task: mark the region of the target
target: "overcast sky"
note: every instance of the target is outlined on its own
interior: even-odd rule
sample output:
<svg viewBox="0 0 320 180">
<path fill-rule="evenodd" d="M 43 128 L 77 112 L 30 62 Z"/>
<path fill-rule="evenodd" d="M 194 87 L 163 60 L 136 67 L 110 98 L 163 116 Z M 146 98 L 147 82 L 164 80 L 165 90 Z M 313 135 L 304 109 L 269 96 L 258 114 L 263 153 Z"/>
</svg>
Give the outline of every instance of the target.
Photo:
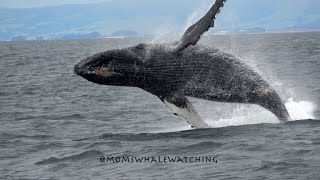
<svg viewBox="0 0 320 180">
<path fill-rule="evenodd" d="M 2 7 L 15 8 L 28 8 L 32 7 L 49 6 L 56 6 L 66 4 L 90 4 L 100 2 L 113 1 L 115 0 L 0 0 L 0 6 Z M 309 4 L 311 5 L 320 0 L 270 0 L 269 2 L 271 6 L 274 4 L 284 4 L 289 7 L 287 8 L 301 6 L 305 7 L 305 5 Z M 252 4 L 258 4 L 256 3 L 262 1 L 267 2 L 264 0 L 230 0 L 228 1 L 236 2 L 240 3 L 248 1 L 253 2 Z M 123 2 L 125 6 L 126 1 L 129 2 L 134 0 L 116 0 L 119 1 L 123 1 Z M 205 1 L 209 1 L 207 0 L 193 0 L 196 1 L 200 1 L 198 2 Z M 183 0 L 172 0 L 175 1 L 179 1 L 183 2 Z M 158 0 L 149 0 L 152 1 L 160 1 Z M 136 0 L 134 1 L 138 1 L 140 0 Z M 316 4 L 319 5 L 319 3 Z"/>
<path fill-rule="evenodd" d="M 0 0 L 0 40 L 17 35 L 35 36 L 40 35 L 85 32 L 98 32 L 102 34 L 110 34 L 118 30 L 133 30 L 143 34 L 152 34 L 162 30 L 178 31 L 182 31 L 189 25 L 199 19 L 212 5 L 215 0 Z M 242 29 L 260 27 L 270 30 L 302 29 L 320 29 L 320 0 L 228 0 L 216 22 L 214 30 L 223 30 Z M 62 6 L 66 4 L 70 4 L 67 6 Z"/>
<path fill-rule="evenodd" d="M 66 4 L 87 4 L 101 2 L 108 1 L 110 0 L 0 0 L 0 7 L 15 8 L 28 8 L 32 7 L 51 6 L 56 6 Z"/>
</svg>

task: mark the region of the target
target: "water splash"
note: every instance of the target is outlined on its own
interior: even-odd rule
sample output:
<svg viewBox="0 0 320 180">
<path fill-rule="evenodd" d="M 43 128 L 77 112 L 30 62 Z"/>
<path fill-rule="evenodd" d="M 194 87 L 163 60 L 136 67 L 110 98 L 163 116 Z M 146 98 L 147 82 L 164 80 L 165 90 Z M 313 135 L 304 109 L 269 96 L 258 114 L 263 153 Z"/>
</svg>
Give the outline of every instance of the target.
<svg viewBox="0 0 320 180">
<path fill-rule="evenodd" d="M 204 14 L 200 11 L 202 10 L 198 10 L 193 12 L 192 13 L 188 18 L 186 23 L 184 27 L 184 31 L 185 30 L 192 25 L 198 21 L 203 15 Z"/>
<path fill-rule="evenodd" d="M 189 98 L 195 106 L 198 112 L 202 118 L 210 127 L 215 128 L 234 126 L 249 125 L 265 123 L 277 124 L 281 122 L 269 111 L 262 107 L 258 105 L 250 104 L 245 104 L 223 103 L 218 102 L 206 101 L 194 98 Z M 291 121 L 303 120 L 312 119 L 316 119 L 315 114 L 317 107 L 313 102 L 302 100 L 296 100 L 292 97 L 285 102 L 285 105 L 291 117 Z M 172 122 L 168 127 L 167 125 L 162 127 L 161 130 L 155 130 L 151 133 L 162 133 L 189 130 L 193 128 L 184 121 L 181 118 L 182 122 L 174 124 Z"/>
<path fill-rule="evenodd" d="M 315 115 L 314 114 L 316 110 L 316 105 L 311 102 L 305 101 L 296 101 L 292 98 L 290 98 L 285 104 L 285 105 L 287 108 L 292 119 L 293 120 L 310 119 L 316 119 Z"/>
<path fill-rule="evenodd" d="M 170 24 L 162 24 L 156 29 L 154 38 L 149 42 L 152 44 L 162 44 L 171 43 L 179 40 L 188 27 L 197 22 L 206 12 L 208 8 L 206 7 L 211 7 L 213 2 L 209 1 L 201 1 L 199 7 L 192 12 L 191 15 L 189 15 L 187 20 L 183 28 L 176 26 L 178 25 Z M 178 32 L 175 30 L 179 29 Z"/>
<path fill-rule="evenodd" d="M 223 112 L 223 117 L 222 117 L 217 120 L 210 119 L 206 119 L 206 122 L 212 127 L 219 127 L 236 126 L 252 124 L 269 123 L 278 123 L 279 121 L 272 113 L 265 109 L 257 105 L 242 104 L 237 106 L 235 109 L 230 109 L 225 112 Z"/>
<path fill-rule="evenodd" d="M 255 105 L 251 105 L 243 104 L 244 105 L 239 105 L 231 111 L 231 112 L 227 110 L 222 113 L 223 117 L 216 120 L 209 118 L 203 118 L 211 127 L 218 127 L 235 126 L 252 124 L 269 123 L 279 123 L 279 121 L 272 113 L 265 109 L 259 106 Z M 291 97 L 285 104 L 286 107 L 291 117 L 290 121 L 301 120 L 312 119 L 316 119 L 314 114 L 316 110 L 316 105 L 311 102 L 307 101 L 297 101 Z"/>
<path fill-rule="evenodd" d="M 174 33 L 173 34 L 174 30 L 173 31 L 172 26 L 167 25 L 163 25 L 157 29 L 155 33 L 155 35 L 153 39 L 151 39 L 150 43 L 153 44 L 158 44 L 169 43 L 178 40 L 178 36 L 179 38 L 180 36 Z"/>
</svg>

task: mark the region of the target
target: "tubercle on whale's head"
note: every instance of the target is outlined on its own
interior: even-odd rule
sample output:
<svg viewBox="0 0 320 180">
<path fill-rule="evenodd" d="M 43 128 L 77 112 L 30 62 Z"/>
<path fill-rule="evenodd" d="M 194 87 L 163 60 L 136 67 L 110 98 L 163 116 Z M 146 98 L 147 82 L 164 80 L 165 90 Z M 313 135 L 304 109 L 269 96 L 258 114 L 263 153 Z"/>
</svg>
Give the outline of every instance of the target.
<svg viewBox="0 0 320 180">
<path fill-rule="evenodd" d="M 111 50 L 93 55 L 84 59 L 74 66 L 74 73 L 92 82 L 99 84 L 105 85 L 126 86 L 134 86 L 135 82 L 135 78 L 132 78 L 132 74 L 137 74 L 137 69 L 135 65 L 140 61 L 127 49 L 123 49 L 119 50 Z"/>
</svg>

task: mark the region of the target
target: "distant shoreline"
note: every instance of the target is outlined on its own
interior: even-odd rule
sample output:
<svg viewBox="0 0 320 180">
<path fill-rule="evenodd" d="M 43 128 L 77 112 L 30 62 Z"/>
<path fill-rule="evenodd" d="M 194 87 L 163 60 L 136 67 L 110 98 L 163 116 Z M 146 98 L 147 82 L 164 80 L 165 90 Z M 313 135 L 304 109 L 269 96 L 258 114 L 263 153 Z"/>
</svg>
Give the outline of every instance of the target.
<svg viewBox="0 0 320 180">
<path fill-rule="evenodd" d="M 288 34 L 301 33 L 305 33 L 320 32 L 320 29 L 306 29 L 302 30 L 296 29 L 292 29 L 294 30 L 271 30 L 263 32 L 246 32 L 240 33 L 242 32 L 224 32 L 226 33 L 212 32 L 205 35 L 208 36 L 221 36 L 240 35 L 253 35 L 272 34 Z M 34 39 L 18 40 L 0 40 L 0 42 L 15 42 L 34 41 L 59 41 L 78 40 L 86 40 L 105 39 L 120 39 L 139 38 L 144 38 L 153 37 L 153 35 L 148 34 L 150 35 L 134 36 L 127 36 L 129 37 L 123 36 L 104 36 L 96 38 L 91 38 L 85 39 L 87 38 L 71 39 L 46 39 L 38 40 Z"/>
<path fill-rule="evenodd" d="M 264 32 L 230 32 L 222 33 L 218 31 L 216 32 L 211 33 L 208 35 L 247 35 L 264 34 L 275 34 L 298 33 L 303 33 L 316 32 L 320 32 L 320 29 L 306 29 L 302 30 L 296 29 L 292 29 L 294 30 L 268 30 Z"/>
<path fill-rule="evenodd" d="M 297 29 L 292 29 L 294 30 L 273 30 L 265 32 L 267 33 L 271 33 L 269 34 L 273 33 L 271 34 L 276 33 L 298 33 L 313 32 L 320 32 L 320 29 L 305 29 L 301 30 Z"/>
</svg>

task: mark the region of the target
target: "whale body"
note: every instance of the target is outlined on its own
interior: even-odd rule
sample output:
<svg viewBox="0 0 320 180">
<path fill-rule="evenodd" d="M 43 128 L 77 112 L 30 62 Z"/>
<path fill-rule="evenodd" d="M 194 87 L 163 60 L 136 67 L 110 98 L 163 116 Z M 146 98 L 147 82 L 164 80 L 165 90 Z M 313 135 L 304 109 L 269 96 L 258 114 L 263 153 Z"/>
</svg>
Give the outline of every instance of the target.
<svg viewBox="0 0 320 180">
<path fill-rule="evenodd" d="M 289 118 L 289 114 L 279 96 L 269 83 L 265 80 L 249 66 L 239 59 L 230 54 L 222 52 L 218 49 L 197 45 L 196 44 L 203 33 L 213 26 L 216 15 L 224 4 L 225 0 L 216 0 L 215 4 L 211 7 L 207 14 L 196 23 L 188 28 L 182 37 L 180 41 L 169 44 L 139 44 L 135 46 L 121 49 L 117 49 L 105 51 L 86 58 L 79 62 L 74 68 L 74 72 L 89 81 L 103 85 L 126 86 L 138 87 L 156 96 L 176 114 L 183 118 L 195 128 L 210 128 L 207 124 L 203 122 L 193 106 L 186 96 L 215 101 L 233 103 L 244 103 L 257 104 L 265 108 L 271 112 L 282 122 L 286 122 Z"/>
</svg>

